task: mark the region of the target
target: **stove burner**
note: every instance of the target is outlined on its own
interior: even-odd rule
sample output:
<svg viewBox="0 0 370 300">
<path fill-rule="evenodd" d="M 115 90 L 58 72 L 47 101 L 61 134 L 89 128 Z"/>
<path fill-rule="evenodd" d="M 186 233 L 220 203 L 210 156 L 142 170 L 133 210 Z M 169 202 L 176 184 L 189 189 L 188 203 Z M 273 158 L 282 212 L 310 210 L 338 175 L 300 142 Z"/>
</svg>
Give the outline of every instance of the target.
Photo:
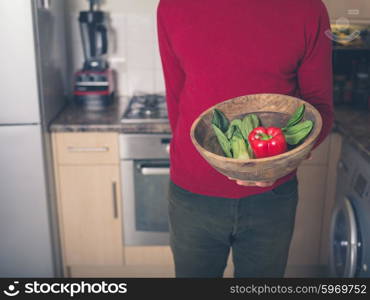
<svg viewBox="0 0 370 300">
<path fill-rule="evenodd" d="M 165 96 L 157 94 L 144 94 L 142 95 L 134 95 L 130 100 L 128 107 L 125 112 L 120 122 L 168 122 L 166 104 L 165 100 Z"/>
</svg>

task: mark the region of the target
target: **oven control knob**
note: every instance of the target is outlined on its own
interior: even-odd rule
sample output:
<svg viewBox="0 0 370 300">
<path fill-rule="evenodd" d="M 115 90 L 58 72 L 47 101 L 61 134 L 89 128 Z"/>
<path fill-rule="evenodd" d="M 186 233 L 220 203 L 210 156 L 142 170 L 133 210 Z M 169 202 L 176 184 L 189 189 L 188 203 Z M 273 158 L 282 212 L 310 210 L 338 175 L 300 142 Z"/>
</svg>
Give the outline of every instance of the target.
<svg viewBox="0 0 370 300">
<path fill-rule="evenodd" d="M 166 151 L 169 155 L 170 151 L 170 144 L 167 144 L 166 147 Z"/>
</svg>

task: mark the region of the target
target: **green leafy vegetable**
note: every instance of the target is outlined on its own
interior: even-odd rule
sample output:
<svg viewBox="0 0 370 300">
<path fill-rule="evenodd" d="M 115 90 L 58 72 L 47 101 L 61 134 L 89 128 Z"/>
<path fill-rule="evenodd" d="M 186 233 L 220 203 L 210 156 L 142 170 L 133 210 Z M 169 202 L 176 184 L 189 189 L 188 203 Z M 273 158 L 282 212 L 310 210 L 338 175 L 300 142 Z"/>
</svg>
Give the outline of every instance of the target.
<svg viewBox="0 0 370 300">
<path fill-rule="evenodd" d="M 242 134 L 241 133 L 240 129 L 237 127 L 235 130 L 233 135 L 231 139 L 231 146 L 233 157 L 233 158 L 240 159 L 249 159 L 250 157 L 248 151 L 247 146 Z"/>
<path fill-rule="evenodd" d="M 229 140 L 231 139 L 234 133 L 237 128 L 241 129 L 241 127 L 242 121 L 238 119 L 234 119 L 230 124 L 228 130 L 226 131 L 226 135 Z"/>
<path fill-rule="evenodd" d="M 284 132 L 284 134 L 286 141 L 289 145 L 295 145 L 299 143 L 305 139 L 308 136 L 312 129 L 314 124 L 312 120 L 307 120 L 305 121 L 290 127 Z"/>
<path fill-rule="evenodd" d="M 229 126 L 229 121 L 225 115 L 224 114 L 224 113 L 217 109 L 214 109 L 213 113 L 212 124 L 216 126 L 224 133 L 226 132 Z"/>
<path fill-rule="evenodd" d="M 297 124 L 302 120 L 305 110 L 305 105 L 303 104 L 299 106 L 291 117 L 288 121 L 285 127 L 282 128 L 283 131 L 286 131 L 288 128 Z"/>
<path fill-rule="evenodd" d="M 219 128 L 219 127 L 214 124 L 212 124 L 213 129 L 220 145 L 226 156 L 232 158 L 231 148 L 231 144 L 230 142 L 225 135 Z"/>
<path fill-rule="evenodd" d="M 258 117 L 254 114 L 249 114 L 243 118 L 241 125 L 241 132 L 245 140 L 248 142 L 248 137 L 251 131 L 260 125 L 260 122 Z"/>
</svg>

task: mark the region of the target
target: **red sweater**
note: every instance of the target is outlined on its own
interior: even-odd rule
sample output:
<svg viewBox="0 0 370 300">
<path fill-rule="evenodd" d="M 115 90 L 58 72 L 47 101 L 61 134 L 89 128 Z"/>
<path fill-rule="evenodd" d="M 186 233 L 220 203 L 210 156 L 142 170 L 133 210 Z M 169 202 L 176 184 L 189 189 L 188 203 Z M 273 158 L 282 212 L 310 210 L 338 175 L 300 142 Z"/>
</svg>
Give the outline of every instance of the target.
<svg viewBox="0 0 370 300">
<path fill-rule="evenodd" d="M 332 51 L 330 39 L 324 33 L 330 28 L 328 15 L 325 7 L 321 0 L 160 0 L 157 13 L 158 39 L 165 81 L 167 105 L 172 133 L 170 156 L 170 177 L 174 183 L 191 192 L 205 195 L 232 198 L 239 198 L 268 191 L 291 178 L 296 171 L 276 181 L 274 185 L 266 188 L 241 186 L 216 171 L 204 160 L 193 145 L 190 138 L 190 128 L 194 120 L 205 110 L 218 103 L 237 96 L 260 93 L 277 93 L 299 97 L 309 102 L 319 110 L 323 119 L 323 128 L 316 146 L 323 141 L 330 131 L 333 120 L 332 89 Z"/>
</svg>

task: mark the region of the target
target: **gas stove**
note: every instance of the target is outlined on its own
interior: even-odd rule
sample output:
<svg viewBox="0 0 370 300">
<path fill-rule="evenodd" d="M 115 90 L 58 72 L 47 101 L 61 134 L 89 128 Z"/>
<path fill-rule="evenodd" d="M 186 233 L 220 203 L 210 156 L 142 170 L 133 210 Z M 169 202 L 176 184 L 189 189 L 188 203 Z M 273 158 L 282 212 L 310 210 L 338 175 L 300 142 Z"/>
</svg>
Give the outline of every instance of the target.
<svg viewBox="0 0 370 300">
<path fill-rule="evenodd" d="M 167 108 L 165 96 L 160 94 L 143 94 L 141 95 L 135 95 L 130 98 L 129 103 L 121 119 L 121 123 L 163 123 L 168 122 Z"/>
</svg>

